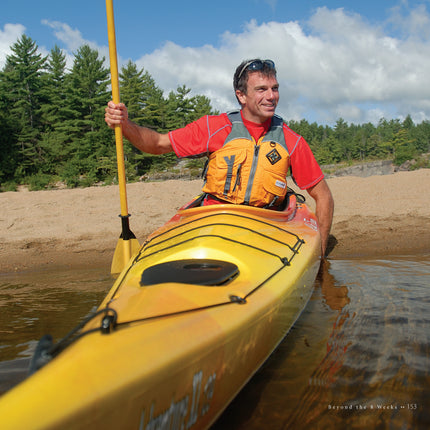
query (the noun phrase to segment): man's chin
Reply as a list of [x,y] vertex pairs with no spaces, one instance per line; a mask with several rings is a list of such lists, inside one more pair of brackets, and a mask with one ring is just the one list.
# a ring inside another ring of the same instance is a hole
[[264,112],[264,116],[266,120],[271,118],[273,117],[275,113],[275,109],[271,110],[265,110]]
[[269,116],[273,116],[275,113],[275,111],[276,107],[265,107],[263,110],[265,114]]

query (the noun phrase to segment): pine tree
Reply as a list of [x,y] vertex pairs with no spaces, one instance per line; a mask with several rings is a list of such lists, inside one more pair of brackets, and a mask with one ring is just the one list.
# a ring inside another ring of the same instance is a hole
[[9,182],[13,183],[15,178],[14,176],[18,163],[19,153],[14,136],[15,131],[13,126],[14,122],[10,114],[11,103],[8,96],[10,93],[10,89],[3,70],[0,74],[0,155],[0,185]]
[[83,45],[76,53],[72,70],[67,79],[67,85],[68,93],[67,98],[71,111],[71,119],[66,122],[72,139],[71,146],[72,158],[62,171],[62,175],[69,185],[78,185],[80,176],[84,177],[83,185],[87,185],[99,180],[105,175],[114,175],[115,172],[106,172],[106,168],[100,168],[99,161],[114,157],[115,148],[112,144],[112,134],[104,122],[104,109],[110,98],[109,92],[107,90],[109,71],[103,66],[104,58],[100,59],[97,51],[92,49],[87,45]]
[[67,119],[67,107],[65,81],[66,83],[66,61],[65,56],[59,47],[56,45],[51,51],[47,61],[46,68],[47,72],[44,76],[44,84],[41,92],[43,96],[43,104],[41,108],[43,125],[45,130],[55,130],[62,127],[63,121]]
[[192,96],[193,112],[190,118],[192,121],[196,120],[206,115],[212,115],[217,113],[213,111],[210,101],[211,100],[207,97],[202,95],[197,95],[193,97]]
[[414,141],[411,138],[406,128],[402,128],[393,135],[392,145],[394,149],[394,158],[393,162],[398,165],[400,165],[406,161],[412,159],[416,154],[416,149],[414,145]]
[[40,131],[40,115],[42,76],[47,58],[42,57],[35,42],[24,34],[11,48],[13,54],[7,56],[4,74],[4,80],[8,93],[8,102],[11,118],[15,125],[14,135],[19,154],[15,175],[18,179],[36,173],[39,169],[43,161],[41,148],[39,143]]
[[75,106],[79,114],[81,133],[91,132],[95,131],[100,124],[100,107],[105,105],[110,96],[107,90],[109,71],[103,67],[104,58],[100,59],[97,51],[92,49],[87,45],[82,45],[76,54],[71,75],[71,81],[75,90]]
[[170,130],[185,127],[191,120],[193,112],[193,103],[188,94],[192,91],[184,85],[177,87],[176,92],[170,91],[167,102],[167,128]]
[[430,121],[424,121],[417,125],[415,129],[414,134],[416,140],[416,144],[417,150],[421,153],[426,153],[430,152]]
[[351,146],[352,144],[351,138],[350,129],[347,122],[343,118],[339,118],[336,123],[334,129],[334,133],[335,143],[332,148],[334,160],[338,161],[345,160],[350,160],[352,156]]
[[70,131],[67,126],[67,121],[71,116],[71,112],[68,106],[66,83],[66,64],[65,55],[57,45],[51,51],[46,66],[47,72],[44,76],[44,84],[41,92],[43,96],[43,103],[41,107],[42,119],[42,126],[43,128],[40,143],[43,153],[42,157],[44,161],[43,168],[44,173],[55,175],[61,171],[63,165],[68,162],[70,155]]
[[155,81],[151,78],[149,74],[146,74],[145,91],[146,96],[144,109],[142,115],[138,120],[139,124],[155,130],[161,133],[169,131],[166,123],[167,121],[167,102],[163,95],[163,91],[155,85]]
[[120,81],[120,96],[121,102],[127,106],[128,114],[129,118],[133,121],[139,123],[139,120],[146,105],[147,95],[145,92],[145,84],[144,69],[138,70],[136,64],[129,60],[127,64],[122,67],[119,75]]

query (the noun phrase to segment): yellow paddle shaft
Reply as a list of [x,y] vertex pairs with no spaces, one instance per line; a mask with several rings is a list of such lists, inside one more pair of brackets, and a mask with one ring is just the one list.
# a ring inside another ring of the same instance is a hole
[[[107,25],[108,29],[109,52],[110,58],[111,83],[112,89],[112,99],[115,104],[120,103],[117,57],[116,42],[114,18],[113,7],[113,0],[106,0]],[[122,129],[121,125],[116,125],[115,129],[116,151],[117,157],[118,177],[120,193],[121,216],[128,216],[128,210],[126,188],[123,140]]]
[[[111,266],[111,273],[120,273],[128,263],[133,255],[136,253],[140,246],[134,235],[129,228],[129,218],[127,200],[125,170],[123,142],[122,126],[118,124],[115,128],[116,154],[117,156],[118,176],[120,198],[122,230],[121,236],[117,244]],[[112,94],[112,100],[116,105],[120,102],[118,71],[116,43],[115,28],[113,8],[113,0],[106,0],[106,7],[109,47],[110,63]]]

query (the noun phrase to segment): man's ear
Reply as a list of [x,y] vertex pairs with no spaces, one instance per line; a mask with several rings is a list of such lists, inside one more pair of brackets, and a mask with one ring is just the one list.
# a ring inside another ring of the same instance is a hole
[[243,105],[246,103],[246,94],[240,91],[241,90],[236,90],[236,96],[240,104]]

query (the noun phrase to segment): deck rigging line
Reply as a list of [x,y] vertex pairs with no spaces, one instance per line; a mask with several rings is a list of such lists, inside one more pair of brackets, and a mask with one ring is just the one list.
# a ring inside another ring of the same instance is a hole
[[[161,237],[166,234],[171,232],[174,230],[208,218],[220,216],[231,216],[246,219],[269,226],[270,227],[291,235],[297,238],[297,240],[302,240],[298,235],[290,231],[266,221],[252,217],[247,216],[242,214],[237,214],[229,212],[218,212],[218,213],[206,215],[172,227],[166,230],[146,241],[142,246],[145,246],[154,240]],[[219,223],[223,225],[234,226],[238,226],[235,224]],[[252,230],[254,233],[258,233],[256,231]]]

